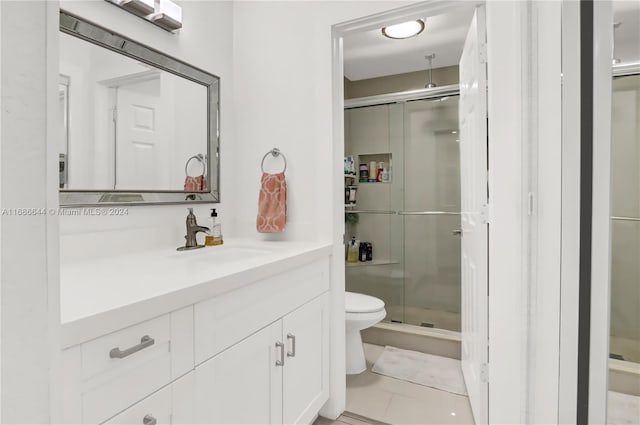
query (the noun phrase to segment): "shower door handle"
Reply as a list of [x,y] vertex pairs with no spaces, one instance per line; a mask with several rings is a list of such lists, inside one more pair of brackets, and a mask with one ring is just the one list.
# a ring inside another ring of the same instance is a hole
[[461,237],[463,232],[462,233],[462,229],[453,229],[451,233],[452,235]]

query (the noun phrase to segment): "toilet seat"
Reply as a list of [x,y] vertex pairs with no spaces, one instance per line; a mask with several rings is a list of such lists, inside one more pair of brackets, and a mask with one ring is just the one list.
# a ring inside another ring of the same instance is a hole
[[384,310],[385,305],[383,301],[377,298],[368,295],[350,292],[345,292],[345,309],[346,313],[375,313]]

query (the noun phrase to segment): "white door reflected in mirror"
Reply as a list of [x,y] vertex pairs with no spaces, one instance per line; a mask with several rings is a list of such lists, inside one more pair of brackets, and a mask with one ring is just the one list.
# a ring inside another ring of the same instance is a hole
[[206,159],[208,151],[208,95],[206,86],[61,32],[60,37],[60,73],[67,83],[60,86],[64,138],[60,151],[60,187],[68,190],[97,191],[184,191],[187,175],[206,178],[208,167],[199,161],[192,161],[185,167],[190,158],[200,153]]

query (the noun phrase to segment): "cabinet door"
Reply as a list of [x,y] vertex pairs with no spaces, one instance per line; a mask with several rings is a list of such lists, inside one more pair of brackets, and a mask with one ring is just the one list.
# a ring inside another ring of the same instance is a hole
[[252,335],[196,367],[196,422],[205,424],[282,424],[282,367],[275,363],[281,360],[281,348],[276,346],[276,342],[282,342],[282,325],[280,320]]
[[283,337],[286,342],[286,358],[283,370],[283,423],[288,424],[306,424],[310,423],[328,398],[329,348],[329,327],[328,294],[324,294],[306,304],[284,317],[283,322]]

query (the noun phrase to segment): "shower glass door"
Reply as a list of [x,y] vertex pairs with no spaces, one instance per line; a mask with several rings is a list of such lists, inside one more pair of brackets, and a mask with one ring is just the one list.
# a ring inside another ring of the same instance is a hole
[[357,181],[357,201],[354,207],[346,208],[345,215],[347,240],[354,236],[360,241],[373,243],[373,262],[346,263],[346,290],[376,296],[385,302],[388,321],[460,331],[461,282],[460,275],[460,167],[458,130],[458,95],[433,99],[345,109],[345,156],[352,155],[357,165],[383,162],[389,168],[389,182],[371,182]]
[[612,102],[612,192],[611,251],[611,287],[610,356],[614,359],[640,363],[640,172],[640,74],[614,78]]
[[405,307],[404,322],[414,325],[460,331],[461,284],[460,204],[460,156],[458,126],[458,96],[407,102],[404,106],[404,154],[405,191],[403,212],[405,239]]
[[[404,235],[402,219],[396,212],[402,204],[404,178],[402,169],[403,165],[402,106],[393,104],[357,108],[345,110],[345,155],[353,156],[358,172],[361,164],[368,169],[369,178],[356,178],[357,193],[355,206],[345,207],[345,236],[349,241],[353,236],[362,243],[372,243],[373,253],[371,261],[359,261],[355,263],[346,262],[346,287],[348,291],[372,295],[384,300],[387,313],[386,321],[400,322],[404,321]],[[377,170],[381,162],[387,171],[386,181],[367,181],[377,179]]]

